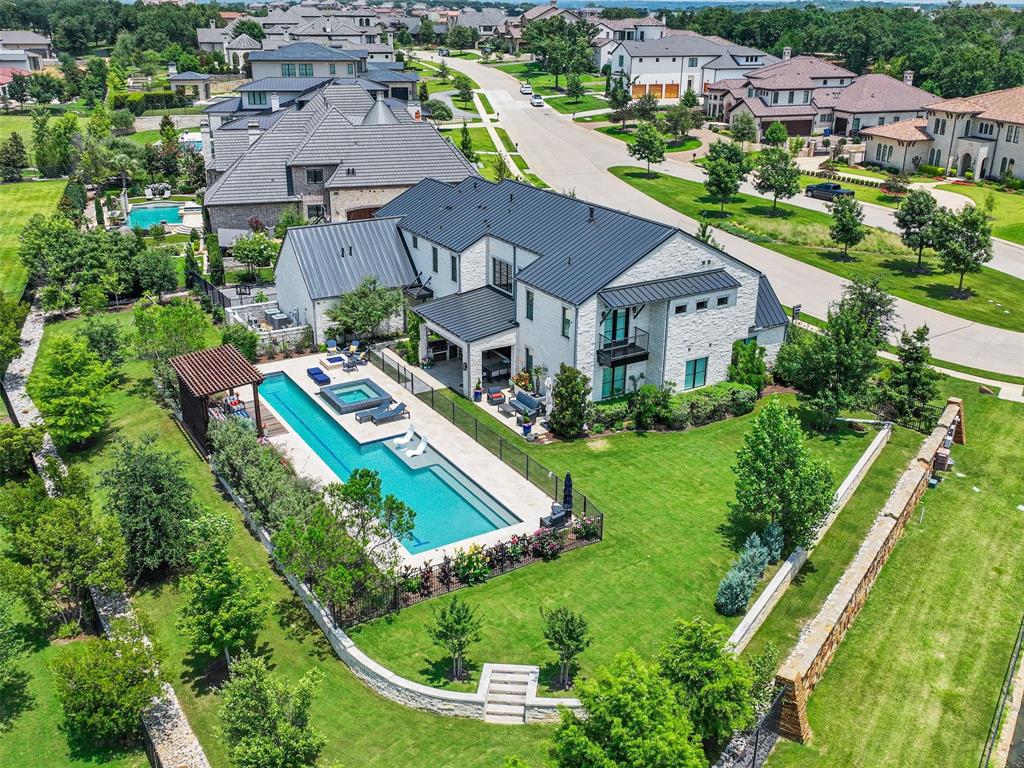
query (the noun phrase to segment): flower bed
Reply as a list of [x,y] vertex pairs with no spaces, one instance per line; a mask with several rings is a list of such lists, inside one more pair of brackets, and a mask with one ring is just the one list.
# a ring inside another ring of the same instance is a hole
[[[757,399],[757,392],[750,386],[733,382],[720,382],[697,390],[665,395],[664,402],[654,405],[654,412],[648,415],[655,428],[677,430],[700,426],[732,416],[743,415],[752,411]],[[638,404],[633,396],[625,396],[620,398],[596,403],[590,425],[592,434],[637,429]]]

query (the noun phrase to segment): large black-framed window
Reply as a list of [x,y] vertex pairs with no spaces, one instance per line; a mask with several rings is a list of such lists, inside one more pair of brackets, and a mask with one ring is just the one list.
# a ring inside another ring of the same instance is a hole
[[511,294],[512,290],[512,265],[500,259],[492,257],[492,285],[500,290]]

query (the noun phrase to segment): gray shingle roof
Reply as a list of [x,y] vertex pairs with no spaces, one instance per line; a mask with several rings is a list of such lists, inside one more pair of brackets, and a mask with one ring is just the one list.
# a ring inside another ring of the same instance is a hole
[[226,47],[232,50],[242,50],[257,51],[261,49],[261,44],[250,36],[242,32],[229,42]]
[[429,180],[404,193],[378,211],[381,216],[403,216],[403,227],[431,241],[460,252],[487,235],[505,240],[538,255],[538,259],[519,272],[516,279],[574,304],[584,301],[679,230],[659,223],[510,180],[498,184],[474,178],[453,186]]
[[471,342],[509,331],[515,327],[515,303],[512,298],[489,285],[463,293],[453,294],[413,307],[414,312],[464,341]]
[[469,27],[490,26],[499,26],[505,22],[506,15],[504,10],[497,8],[484,8],[479,11],[469,10],[464,10],[459,13],[456,20],[456,24]]
[[216,28],[202,27],[196,29],[197,39],[197,43],[218,43],[223,42],[226,38],[226,29],[222,28]]
[[210,80],[210,75],[206,74],[198,73],[194,71],[186,71],[167,76],[169,82],[182,81],[191,81],[193,80],[200,81]]
[[353,291],[365,277],[374,276],[387,287],[404,287],[416,279],[412,261],[399,232],[396,219],[369,219],[365,220],[289,228],[282,246],[281,257],[293,251],[310,296],[313,300],[334,298]]
[[606,305],[612,308],[619,308],[738,288],[741,284],[723,269],[709,271],[622,286],[600,291],[599,295]]
[[762,274],[759,279],[755,316],[755,328],[770,328],[788,324],[788,318],[767,276]]
[[298,42],[268,51],[259,51],[250,55],[250,61],[305,61],[309,62],[318,61],[353,61],[359,58],[352,53],[310,42]]

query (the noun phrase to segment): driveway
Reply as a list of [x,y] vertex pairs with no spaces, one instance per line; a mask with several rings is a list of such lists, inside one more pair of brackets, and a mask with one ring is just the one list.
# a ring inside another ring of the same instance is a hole
[[[449,59],[449,65],[470,75],[487,95],[506,131],[518,146],[533,171],[557,191],[679,227],[690,233],[696,232],[696,222],[655,201],[605,171],[612,165],[640,165],[627,155],[625,143],[578,125],[550,108],[533,108],[518,91],[518,82],[504,72],[475,62]],[[895,303],[903,325],[914,327],[927,323],[931,332],[931,350],[937,359],[1013,375],[1024,375],[1024,334],[981,325],[898,298]],[[809,314],[825,317],[829,304],[840,297],[844,279],[718,230],[715,237],[726,251],[768,274],[779,297],[786,305],[801,304]],[[672,159],[660,166],[661,171],[697,180],[701,179],[699,167]],[[884,215],[871,206],[873,221]],[[800,197],[799,203],[813,204],[817,202]]]

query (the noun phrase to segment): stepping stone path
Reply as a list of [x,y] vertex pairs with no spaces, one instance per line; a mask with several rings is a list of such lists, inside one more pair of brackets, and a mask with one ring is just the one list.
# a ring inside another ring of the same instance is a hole
[[492,665],[490,678],[485,696],[484,718],[486,722],[512,724],[521,724],[525,722],[527,698],[531,680],[535,689],[539,671],[536,666],[516,665]]

